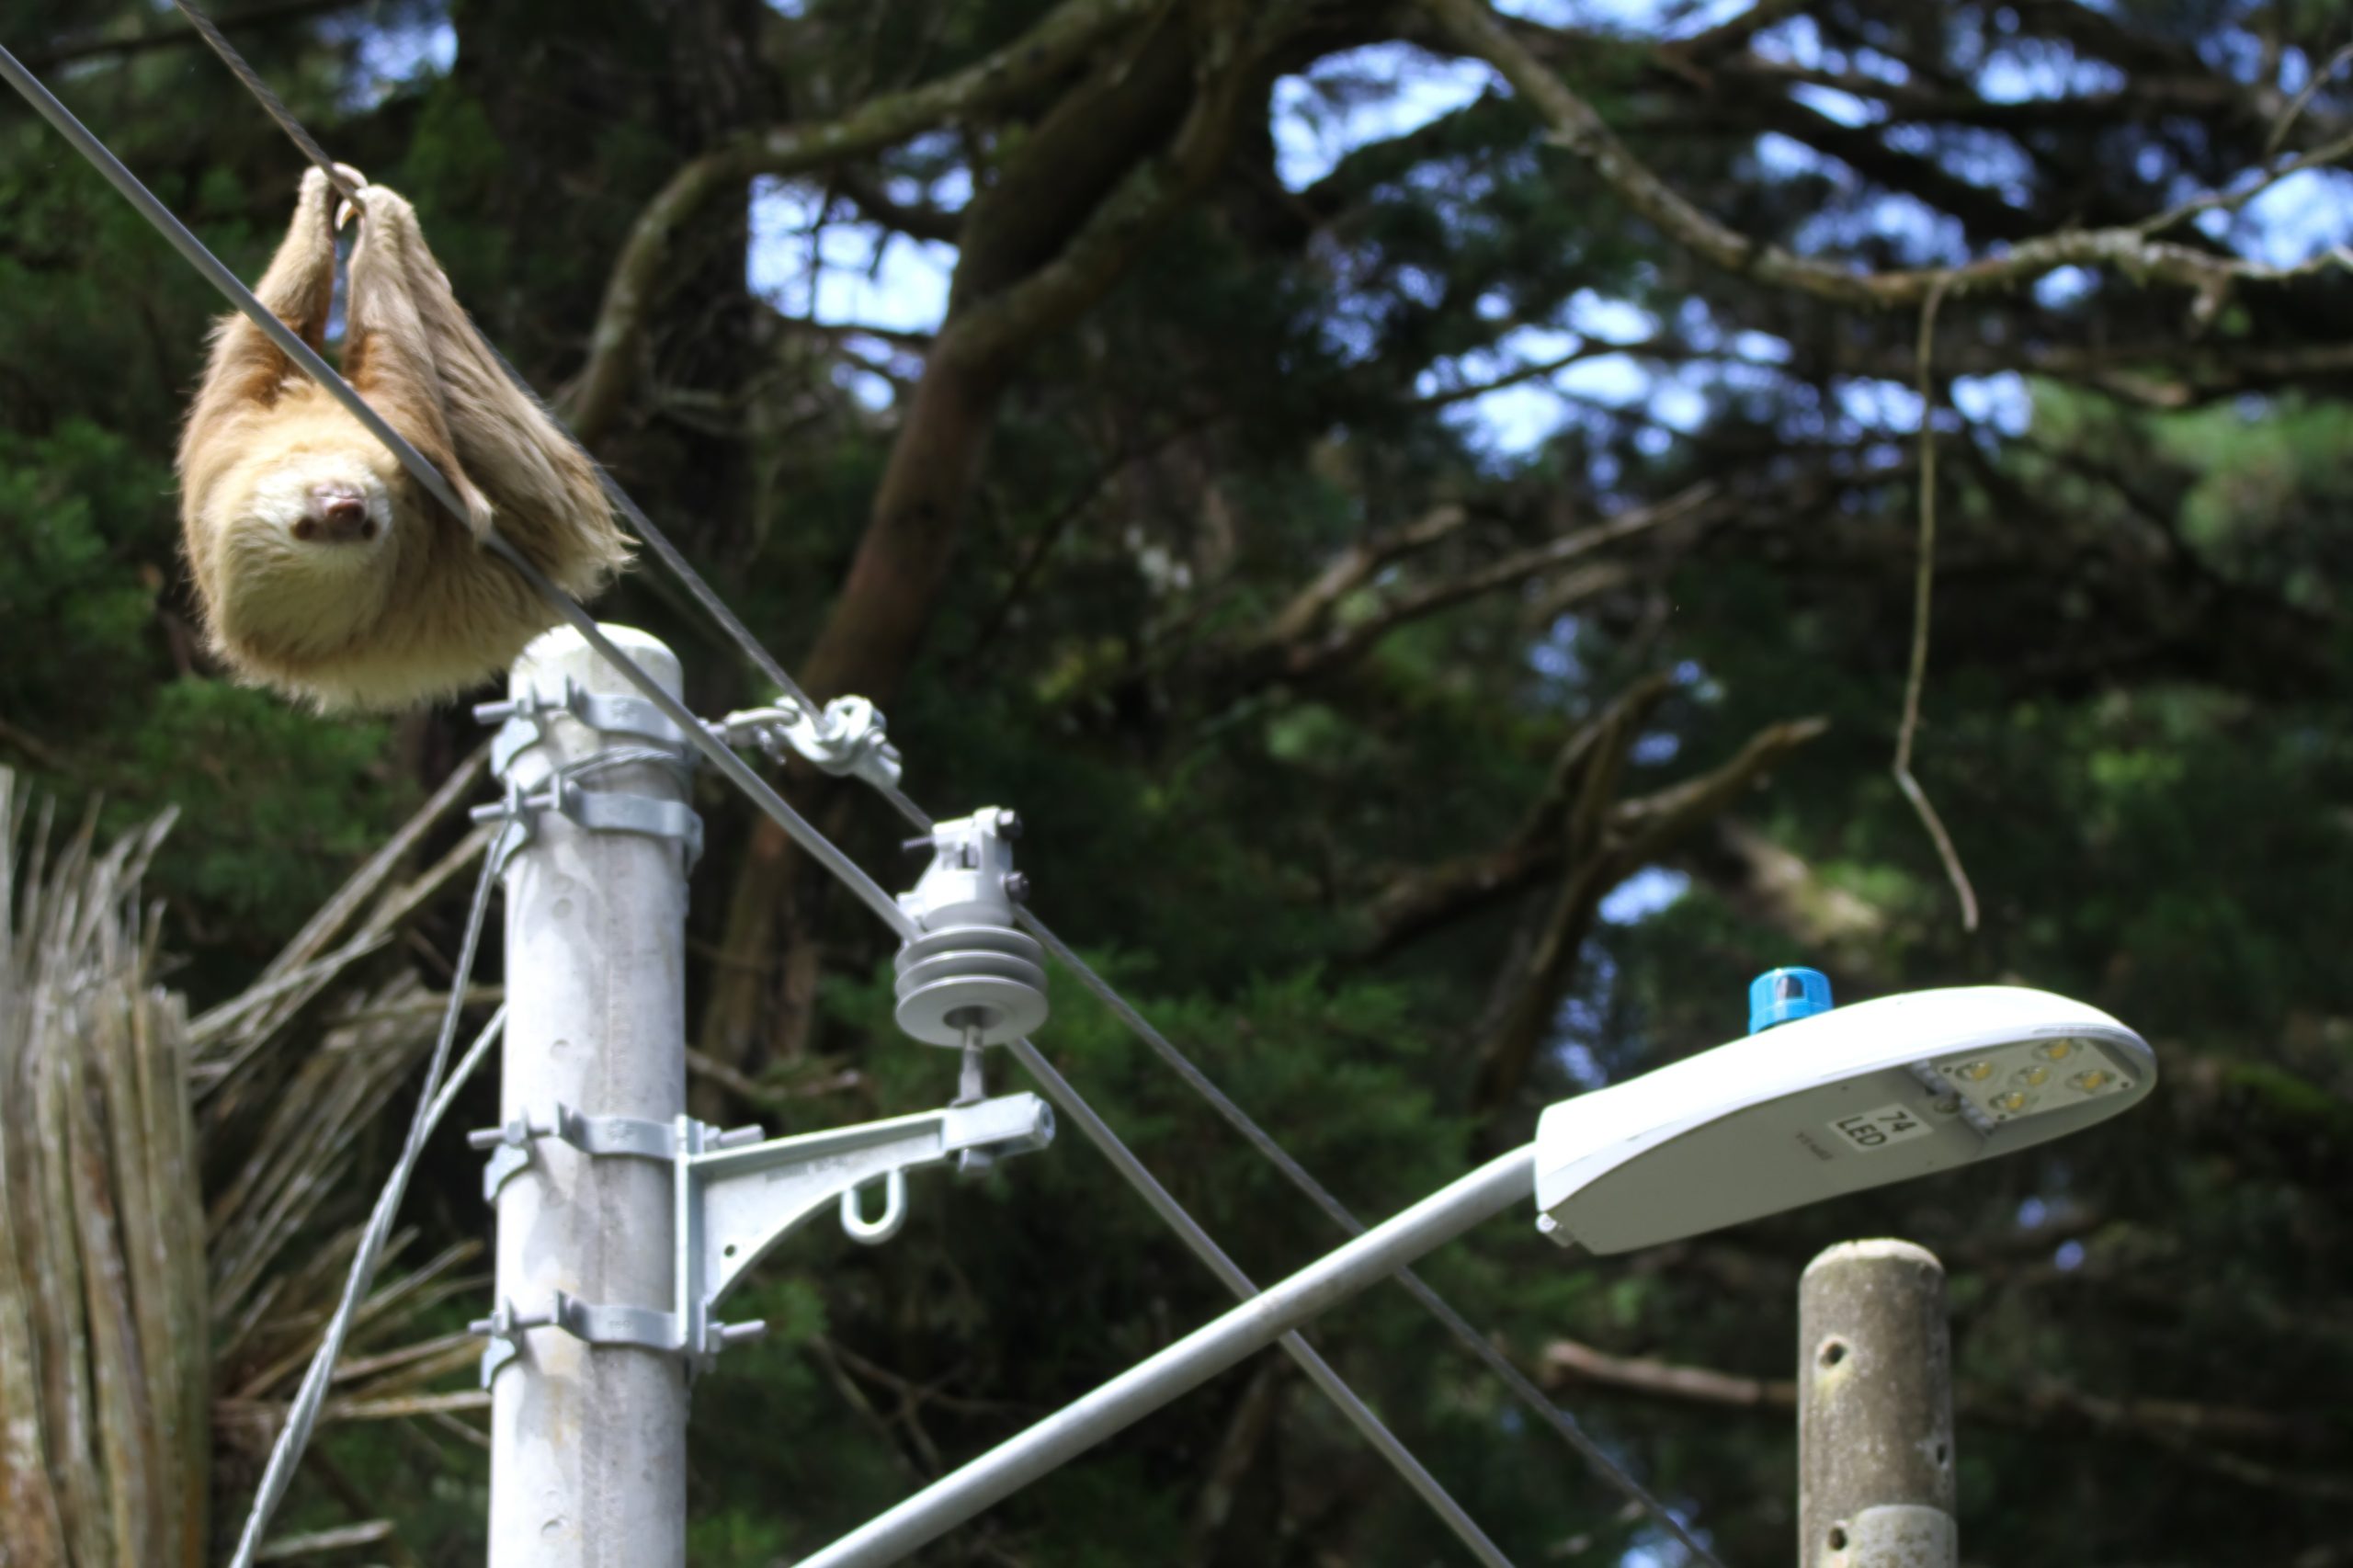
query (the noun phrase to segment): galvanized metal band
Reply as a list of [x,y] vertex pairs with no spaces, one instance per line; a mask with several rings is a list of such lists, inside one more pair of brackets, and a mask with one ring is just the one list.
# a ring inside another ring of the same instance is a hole
[[503,776],[516,756],[546,738],[545,722],[563,713],[604,734],[631,736],[678,751],[682,761],[691,763],[694,755],[687,733],[651,700],[635,695],[585,691],[567,676],[561,690],[554,693],[535,686],[502,702],[479,705],[474,711],[482,720],[504,719],[493,743],[493,768]]

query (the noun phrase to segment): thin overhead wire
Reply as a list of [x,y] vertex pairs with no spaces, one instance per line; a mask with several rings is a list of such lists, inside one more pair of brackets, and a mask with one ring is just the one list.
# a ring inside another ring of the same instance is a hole
[[[83,153],[199,270],[352,412],[453,513],[464,515],[441,475],[278,320],[6,50],[0,47],[0,74]],[[588,614],[494,532],[486,543],[518,570],[598,652],[663,710],[719,768],[824,867],[841,880],[903,939],[912,925],[894,901],[604,635]],[[1027,908],[1017,918],[1090,991],[1315,1205],[1354,1236],[1365,1226],[1184,1053]],[[1519,1400],[1699,1562],[1722,1568],[1721,1561],[1678,1517],[1637,1481],[1442,1297],[1408,1268],[1396,1278]],[[593,464],[608,496],[668,569],[765,677],[813,718],[822,711],[612,476],[566,429],[566,437]],[[209,45],[304,153],[347,196],[351,194],[337,165],[212,23],[186,0],[174,0]],[[1193,1237],[1216,1253],[1215,1244],[1188,1214],[1180,1224],[1154,1198],[1154,1189],[1173,1208],[1175,1201],[1108,1128],[1091,1114],[1081,1122],[1101,1124],[1100,1148],[1211,1268],[1223,1275]],[[934,819],[902,790],[876,783],[875,790],[908,823],[928,832]],[[512,382],[555,417],[553,412],[493,347]],[[1063,1081],[1074,1104],[1086,1103]]]
[[[1017,920],[1265,1158],[1351,1237],[1363,1234],[1368,1227],[1088,963],[1025,906],[1017,906]],[[1411,1267],[1402,1267],[1392,1277],[1506,1386],[1513,1395],[1561,1436],[1608,1483],[1654,1518],[1699,1562],[1723,1568],[1719,1559],[1680,1518],[1632,1475]]]
[[[85,127],[15,56],[0,47],[0,74],[154,226],[195,268],[391,451],[435,498],[460,518],[467,514],[444,476],[365,401],[307,344],[271,312]],[[515,569],[585,641],[646,698],[711,764],[901,937],[913,934],[912,922],[873,879],[806,820],[677,699],[608,638],[593,618],[493,527],[482,543]]]
[[187,0],[176,0],[176,6],[190,25],[308,159],[323,172],[337,193],[347,200],[355,198],[356,188],[270,86],[229,42],[216,24],[199,8]]
[[[1246,1301],[1260,1294],[1259,1289],[1028,1039],[1017,1039],[1006,1047],[1063,1114],[1079,1125],[1081,1131],[1238,1300]],[[1512,1568],[1508,1559],[1465,1510],[1297,1329],[1276,1341],[1280,1347],[1479,1561],[1492,1568]]]
[[820,717],[823,710],[745,626],[670,540],[570,429],[557,412],[484,335],[483,342],[512,384],[539,407],[596,472],[607,494],[643,542],[650,546],[674,576],[766,679],[813,719]]
[[[512,384],[545,414],[597,474],[608,498],[699,604],[729,636],[762,676],[813,718],[822,711],[687,561],[672,541],[567,426],[557,413],[485,336],[484,343]],[[338,165],[213,22],[190,0],[173,1],[199,36],[304,154],[347,199],[357,199],[357,192]]]
[[311,1436],[355,1315],[370,1290],[408,1183],[432,1131],[454,1097],[456,1088],[486,1054],[489,1043],[504,1027],[506,1008],[502,1004],[466,1054],[460,1074],[446,1074],[497,873],[498,857],[485,849],[464,929],[444,1013],[404,1147],[381,1191],[350,1266],[343,1292],[277,1438],[232,1560],[233,1568],[251,1568],[268,1526],[287,1491]]

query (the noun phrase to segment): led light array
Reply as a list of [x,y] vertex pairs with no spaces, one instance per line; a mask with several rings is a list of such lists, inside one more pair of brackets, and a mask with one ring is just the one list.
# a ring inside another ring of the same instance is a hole
[[1976,1053],[1914,1067],[1915,1075],[1934,1092],[1957,1098],[1960,1114],[1982,1131],[2036,1112],[2129,1090],[2132,1082],[2090,1040],[2070,1037],[2010,1043]]

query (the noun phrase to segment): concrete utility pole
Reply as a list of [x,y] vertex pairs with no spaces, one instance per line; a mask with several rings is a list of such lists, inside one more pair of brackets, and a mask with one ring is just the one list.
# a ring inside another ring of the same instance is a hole
[[1800,1308],[1800,1568],[1954,1568],[1958,1559],[1949,1346],[1944,1272],[1934,1254],[1905,1241],[1876,1240],[1842,1244],[1819,1254],[1802,1277]]
[[[673,802],[686,799],[683,770],[646,760],[580,769],[597,755],[657,746],[659,732],[612,733],[573,715],[642,718],[652,708],[572,630],[542,635],[515,664],[509,698],[542,709],[509,733],[536,724],[540,739],[497,756],[511,796],[543,794],[563,768],[574,816],[551,803],[529,812],[528,837],[505,867],[508,1026],[503,1051],[502,1120],[542,1121],[560,1105],[579,1115],[669,1123],[684,1110],[684,930],[688,849],[676,838],[583,826],[580,798],[617,794]],[[626,1344],[591,1345],[556,1326],[520,1327],[515,1355],[493,1374],[489,1568],[684,1568],[686,1373],[681,1356]],[[669,1312],[674,1303],[674,1189],[670,1166],[651,1159],[593,1157],[558,1136],[535,1137],[496,1187],[496,1289],[502,1308],[526,1323],[549,1311],[560,1290],[576,1301]],[[606,626],[608,637],[675,695],[681,686],[678,661],[659,642],[627,628]]]

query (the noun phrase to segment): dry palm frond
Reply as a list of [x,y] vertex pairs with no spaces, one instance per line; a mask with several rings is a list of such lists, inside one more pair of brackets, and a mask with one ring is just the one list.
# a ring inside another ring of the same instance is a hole
[[[0,1562],[63,1568],[201,1564],[216,1436],[241,1458],[267,1446],[343,1283],[358,1232],[347,1224],[365,1199],[353,1178],[369,1130],[429,1047],[445,999],[379,959],[409,918],[483,851],[486,834],[472,832],[437,863],[403,883],[394,873],[481,772],[478,756],[331,901],[246,993],[190,1023],[182,1001],[154,985],[156,919],[140,907],[139,879],[170,823],[168,814],[101,854],[87,825],[51,858],[50,824],[0,768]],[[466,1270],[482,1247],[469,1241],[382,1280],[363,1307],[325,1415],[330,1421],[411,1417],[440,1427],[480,1407],[479,1394],[435,1390],[475,1360],[477,1342],[457,1335],[403,1342],[451,1297],[483,1288]]]
[[0,769],[0,1538],[20,1562],[199,1565],[203,1558],[211,1374],[194,1126],[188,1094],[188,1024],[181,1002],[153,985],[154,923],[139,907],[138,881],[169,817],[97,854],[87,824],[50,861],[46,812],[28,835],[14,775]]

